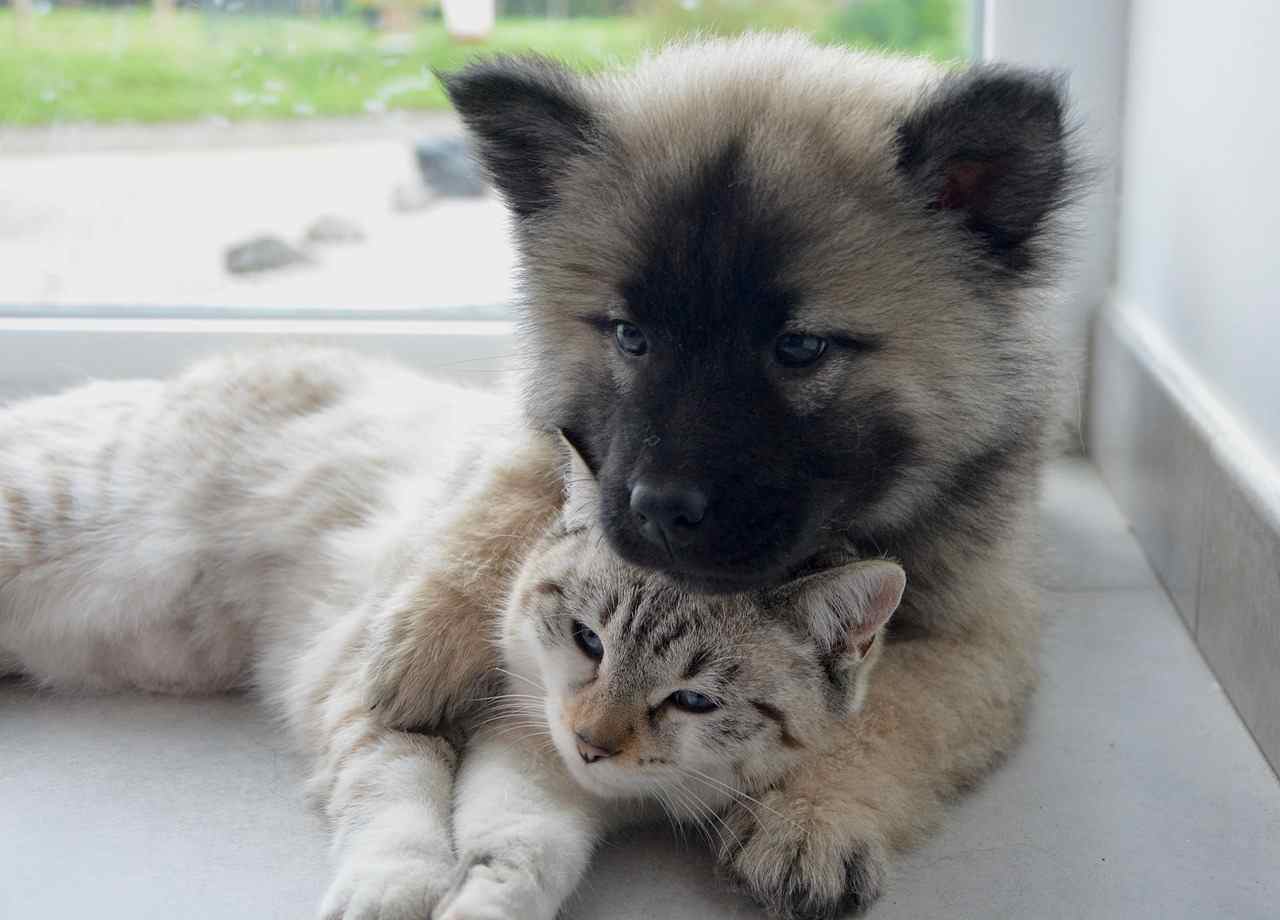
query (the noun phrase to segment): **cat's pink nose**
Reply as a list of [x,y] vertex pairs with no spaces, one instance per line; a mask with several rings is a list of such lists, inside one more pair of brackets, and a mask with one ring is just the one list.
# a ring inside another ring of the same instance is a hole
[[588,764],[613,756],[617,751],[602,747],[595,743],[589,735],[579,730],[576,734],[576,747],[584,762]]

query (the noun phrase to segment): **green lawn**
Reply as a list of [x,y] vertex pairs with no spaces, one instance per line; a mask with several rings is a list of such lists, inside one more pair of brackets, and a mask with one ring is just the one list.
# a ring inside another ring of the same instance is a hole
[[[41,124],[56,121],[177,121],[219,117],[234,120],[253,118],[285,119],[318,115],[346,115],[394,109],[443,109],[446,101],[430,70],[457,66],[474,54],[534,49],[587,68],[630,59],[671,32],[648,18],[501,20],[492,39],[481,46],[452,45],[438,23],[425,24],[399,49],[385,44],[357,18],[268,17],[182,11],[167,28],[158,27],[147,9],[109,10],[64,9],[36,17],[29,32],[19,38],[11,11],[0,9],[0,124]],[[959,53],[954,34],[934,33],[895,40],[890,19],[882,37],[816,32],[826,38],[861,43],[878,40],[945,57]],[[947,8],[966,0],[879,0],[878,5],[921,3]]]
[[340,115],[399,108],[443,108],[446,102],[430,68],[456,66],[477,52],[537,48],[578,65],[595,65],[636,55],[649,35],[641,23],[625,20],[575,20],[569,25],[540,20],[502,22],[484,48],[452,45],[439,24],[424,25],[404,51],[380,49],[377,35],[355,18],[318,19],[181,13],[168,30],[159,29],[144,10],[106,11],[61,10],[36,18],[32,32],[19,42],[10,13],[0,10],[0,123],[36,124],[54,121],[176,121],[218,116],[233,119]]

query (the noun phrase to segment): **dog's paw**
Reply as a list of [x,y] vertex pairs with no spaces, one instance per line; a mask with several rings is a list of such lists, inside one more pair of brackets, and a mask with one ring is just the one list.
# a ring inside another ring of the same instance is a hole
[[378,722],[393,729],[441,735],[460,745],[474,720],[486,711],[484,704],[502,687],[502,677],[487,629],[475,627],[479,617],[468,620],[453,613],[434,616],[431,611],[416,609],[411,625],[399,627],[388,613],[370,624],[360,681],[366,705]]
[[320,920],[429,920],[433,909],[448,890],[453,877],[453,868],[428,859],[408,857],[388,857],[383,859],[354,861],[343,866],[326,895],[320,911]]
[[860,815],[844,815],[805,801],[791,801],[784,790],[774,790],[762,796],[759,802],[736,805],[725,818],[733,830],[720,853],[720,869],[737,888],[752,897],[774,916],[786,920],[835,920],[862,913],[879,898],[886,879],[888,862],[887,850]]

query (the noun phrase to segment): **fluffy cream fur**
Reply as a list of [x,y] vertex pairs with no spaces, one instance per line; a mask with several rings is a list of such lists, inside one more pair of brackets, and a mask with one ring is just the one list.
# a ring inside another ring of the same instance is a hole
[[[580,461],[568,475],[570,501],[562,503],[564,457],[552,439],[522,430],[504,400],[428,382],[403,370],[335,352],[279,351],[213,360],[170,382],[98,384],[0,411],[0,659],[29,678],[60,689],[196,692],[251,686],[284,720],[312,765],[311,796],[332,824],[339,871],[322,907],[323,918],[552,919],[576,884],[602,832],[622,821],[651,817],[655,804],[728,846],[733,833],[718,815],[729,803],[747,803],[831,743],[862,699],[905,580],[901,568],[887,561],[851,562],[768,591],[711,598],[687,597],[661,576],[628,567],[609,551],[593,522],[594,482]],[[484,715],[460,759],[450,740],[395,727],[410,712],[438,719]],[[673,701],[681,690],[715,703],[710,711],[688,711]],[[598,656],[583,646],[583,629],[601,644]]]

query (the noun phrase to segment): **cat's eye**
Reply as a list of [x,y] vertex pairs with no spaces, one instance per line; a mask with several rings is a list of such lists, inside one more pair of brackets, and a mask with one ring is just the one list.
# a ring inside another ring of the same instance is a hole
[[579,621],[575,621],[572,634],[575,642],[581,651],[590,658],[594,660],[600,660],[604,653],[604,645],[599,636],[587,626]]
[[670,704],[687,712],[699,714],[711,712],[719,707],[719,703],[706,695],[690,690],[678,690],[669,697]]
[[614,325],[615,340],[620,351],[629,356],[638,357],[647,353],[648,349],[647,338],[639,327],[631,323],[623,321],[616,321]]
[[777,338],[774,348],[775,356],[778,362],[787,368],[800,368],[809,366],[818,361],[827,350],[827,340],[819,336],[797,333],[784,333]]

